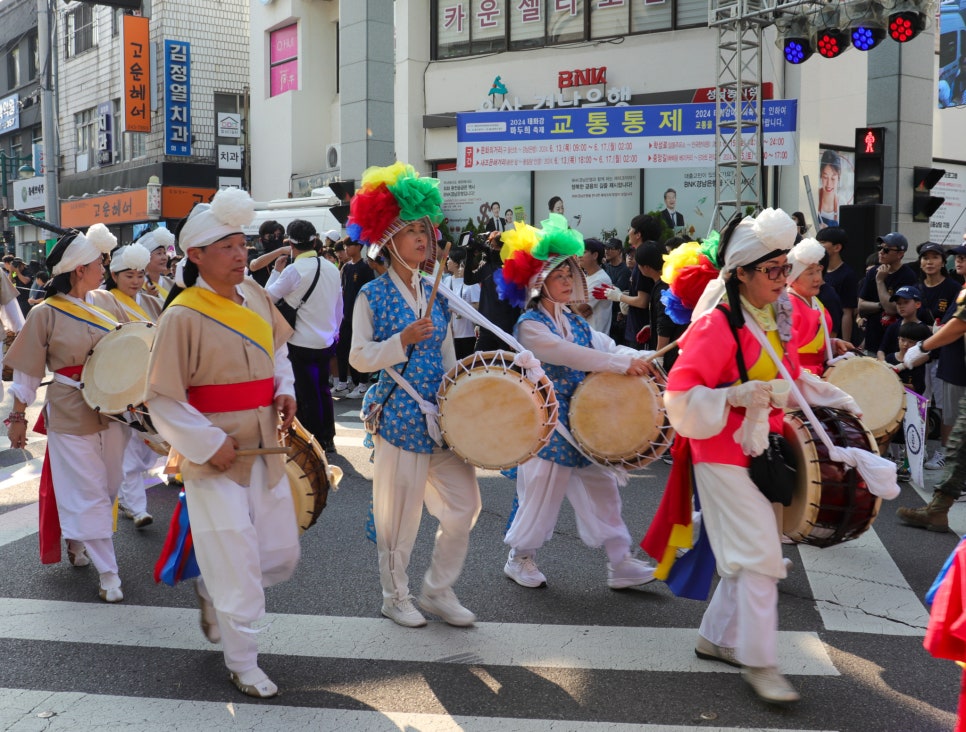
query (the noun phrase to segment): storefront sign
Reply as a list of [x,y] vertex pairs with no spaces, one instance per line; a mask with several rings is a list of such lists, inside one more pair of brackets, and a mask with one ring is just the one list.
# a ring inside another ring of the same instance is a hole
[[293,24],[270,33],[270,96],[276,96],[289,91],[298,89],[298,24]]
[[[458,171],[482,171],[596,169],[677,167],[713,167],[715,163],[715,104],[680,104],[591,109],[464,113],[457,115]],[[797,100],[763,101],[763,156],[765,165],[788,165],[795,162],[794,136],[797,117]],[[753,133],[749,128],[746,133],[749,146],[753,141]]]
[[124,122],[124,132],[151,132],[150,108],[149,104],[151,84],[149,21],[147,17],[124,15],[122,19],[122,63]]
[[217,191],[213,188],[178,187],[166,186],[162,189],[161,215],[165,219],[181,219],[188,215],[195,204],[209,202]]
[[243,151],[243,147],[239,145],[218,145],[218,168],[228,170],[241,170],[242,166]]
[[46,203],[45,196],[45,182],[44,178],[39,176],[23,180],[19,179],[13,181],[13,198],[10,207],[22,210],[28,210],[40,208],[44,208]]
[[61,227],[67,227],[85,228],[99,222],[109,226],[124,223],[147,221],[147,190],[142,188],[126,192],[65,201],[61,203]]
[[113,164],[113,106],[112,102],[103,102],[98,105],[97,110],[98,138],[97,136],[97,157],[99,166],[107,166]]
[[241,138],[241,119],[239,114],[235,113],[217,113],[217,136],[227,138]]
[[19,129],[20,124],[19,115],[20,108],[19,99],[19,95],[15,93],[0,100],[0,134],[2,134]]
[[165,111],[165,154],[173,156],[188,156],[192,155],[191,132],[191,93],[190,70],[190,43],[165,39],[164,44]]

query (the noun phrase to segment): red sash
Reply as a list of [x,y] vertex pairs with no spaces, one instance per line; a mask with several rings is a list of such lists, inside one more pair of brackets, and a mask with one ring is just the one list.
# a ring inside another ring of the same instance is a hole
[[231,412],[248,410],[272,405],[274,400],[274,379],[270,377],[265,379],[230,384],[207,385],[188,387],[188,403],[203,413]]

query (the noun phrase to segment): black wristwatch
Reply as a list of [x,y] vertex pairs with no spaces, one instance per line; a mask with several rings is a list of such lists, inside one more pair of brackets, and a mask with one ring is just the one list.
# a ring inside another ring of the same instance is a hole
[[930,350],[925,348],[923,344],[925,342],[923,341],[919,341],[916,345],[918,346],[921,352],[921,353],[926,354],[930,353]]

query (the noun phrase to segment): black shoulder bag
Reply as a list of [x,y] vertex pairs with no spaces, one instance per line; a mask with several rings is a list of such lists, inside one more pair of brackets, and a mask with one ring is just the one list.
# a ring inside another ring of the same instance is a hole
[[[779,503],[786,507],[791,505],[797,478],[797,465],[794,452],[786,439],[780,434],[769,432],[768,439],[768,446],[762,454],[751,458],[749,469],[750,478],[762,493],[770,502]],[[736,343],[736,359],[742,384],[748,381],[748,375],[737,331],[728,311],[720,305],[716,307],[724,313]]]
[[317,257],[317,270],[311,285],[296,307],[291,306],[287,303],[284,298],[281,298],[275,303],[277,308],[289,325],[294,328],[296,322],[298,309],[306,302],[313,292],[320,277],[321,265],[321,258]]

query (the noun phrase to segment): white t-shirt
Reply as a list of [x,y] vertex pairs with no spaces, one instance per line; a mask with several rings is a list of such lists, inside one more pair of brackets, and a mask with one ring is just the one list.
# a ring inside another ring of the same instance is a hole
[[[611,300],[596,300],[592,299],[590,303],[592,312],[588,322],[593,330],[603,333],[609,333],[612,319],[613,308]],[[587,276],[587,286],[588,292],[592,292],[597,285],[613,285],[612,280],[603,268],[593,274]]]
[[[450,289],[468,303],[474,306],[478,305],[480,298],[480,284],[466,285],[462,277],[453,276],[447,284]],[[453,312],[452,316],[453,338],[460,338],[475,337],[475,326],[473,322]]]

